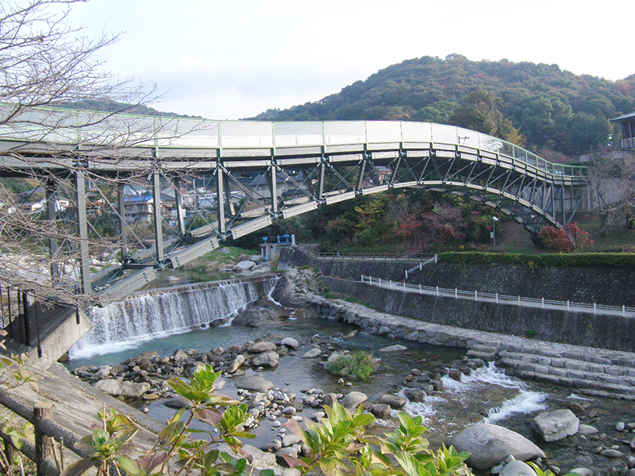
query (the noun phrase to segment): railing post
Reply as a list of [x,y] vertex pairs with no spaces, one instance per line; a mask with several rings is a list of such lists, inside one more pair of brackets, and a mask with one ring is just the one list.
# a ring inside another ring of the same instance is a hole
[[499,301],[499,294],[497,291],[496,296],[496,302],[498,305]]
[[46,460],[51,460],[53,451],[53,441],[51,437],[45,435],[41,427],[44,420],[52,418],[52,405],[48,403],[44,402],[35,404],[33,408],[34,418],[35,442],[35,461],[37,469],[37,475],[40,476],[46,474],[45,469],[45,464]]
[[422,267],[423,265],[421,262],[419,265],[419,270],[422,271]]
[[545,299],[543,296],[541,299],[542,309],[545,309]]
[[405,274],[405,278],[407,281],[408,277],[408,272],[406,269]]
[[570,302],[571,301],[567,300],[567,312],[571,311],[570,310]]
[[438,298],[439,294],[439,286],[436,286],[436,295]]
[[597,303],[594,303],[594,314],[597,315]]
[[438,257],[436,254],[434,257],[435,265],[438,261]]
[[520,295],[518,295],[518,303],[520,306],[521,299]]
[[475,297],[475,301],[479,300],[478,299],[478,293],[476,289],[474,292]]
[[455,299],[458,299],[458,288],[455,288]]
[[622,317],[625,317],[625,305],[623,305],[622,308]]
[[419,284],[419,291],[421,294],[422,288],[422,284]]
[[379,285],[381,286],[381,278],[378,278]]

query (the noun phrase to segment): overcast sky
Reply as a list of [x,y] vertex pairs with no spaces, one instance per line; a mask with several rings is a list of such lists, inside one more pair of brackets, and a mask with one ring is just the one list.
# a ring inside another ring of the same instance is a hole
[[92,0],[87,3],[73,5],[71,24],[85,26],[87,36],[96,36],[102,31],[114,34],[122,32],[120,40],[100,53],[106,68],[123,78],[156,82],[165,97],[153,106],[161,110],[220,119],[237,119],[252,116],[271,108],[284,108],[323,98],[392,64],[423,56],[444,57],[455,52],[473,60],[507,60],[555,64],[566,70],[617,80],[635,73],[635,63],[632,58],[632,22],[635,15],[635,3],[631,0],[535,0],[528,2],[513,0],[363,0]]

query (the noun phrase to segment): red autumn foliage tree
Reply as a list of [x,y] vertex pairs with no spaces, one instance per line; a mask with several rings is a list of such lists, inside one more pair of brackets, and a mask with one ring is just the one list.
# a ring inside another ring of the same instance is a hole
[[590,240],[589,233],[582,230],[575,221],[566,225],[564,229],[558,229],[552,226],[543,226],[539,232],[539,236],[545,249],[568,253],[577,248],[591,247],[594,241]]

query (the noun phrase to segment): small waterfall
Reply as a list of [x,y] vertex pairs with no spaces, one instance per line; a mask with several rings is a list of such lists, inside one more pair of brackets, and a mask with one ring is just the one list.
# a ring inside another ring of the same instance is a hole
[[250,303],[267,294],[276,285],[277,277],[257,280],[243,281],[233,281],[176,287],[136,294],[103,307],[93,307],[90,313],[93,327],[70,351],[71,358],[82,358],[92,355],[109,353],[137,345],[141,342],[188,331],[193,328],[204,326],[216,320],[233,317]]

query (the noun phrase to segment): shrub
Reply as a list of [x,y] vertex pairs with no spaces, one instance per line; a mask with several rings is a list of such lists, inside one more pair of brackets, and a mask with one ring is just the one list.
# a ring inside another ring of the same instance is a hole
[[377,368],[377,365],[373,358],[371,353],[359,350],[357,350],[350,354],[343,355],[328,364],[328,370],[337,375],[345,376],[349,376],[354,379],[367,380]]

